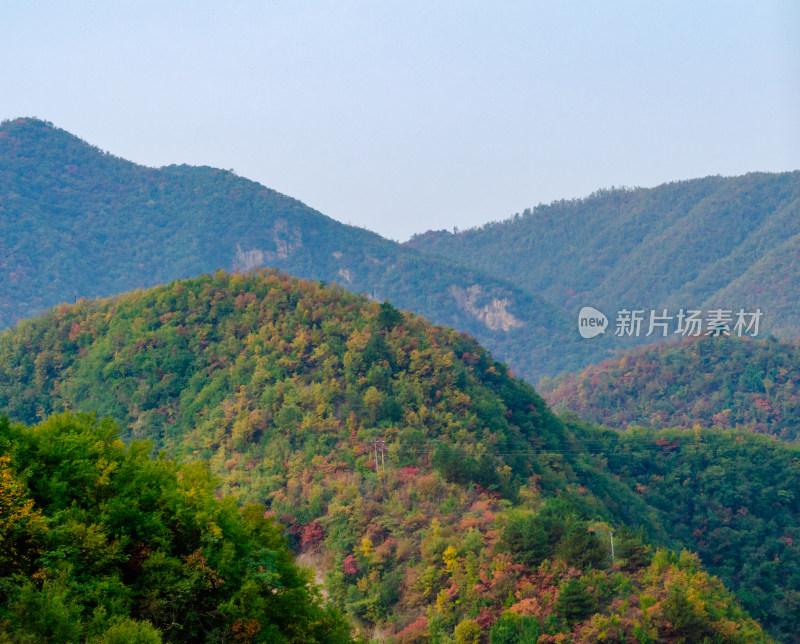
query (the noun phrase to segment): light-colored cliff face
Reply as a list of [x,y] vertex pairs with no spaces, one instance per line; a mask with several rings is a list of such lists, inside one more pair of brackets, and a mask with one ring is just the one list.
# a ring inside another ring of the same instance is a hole
[[477,319],[489,329],[508,331],[513,328],[521,327],[525,324],[506,310],[510,302],[508,298],[501,298],[493,297],[491,301],[481,306],[478,301],[483,292],[479,284],[475,284],[465,289],[455,286],[450,286],[450,292],[463,310]]
[[302,235],[299,227],[290,227],[285,220],[279,219],[274,223],[272,235],[276,250],[272,251],[257,248],[244,250],[241,244],[237,244],[232,263],[232,270],[246,272],[257,267],[266,267],[272,265],[276,260],[288,258],[294,251],[302,246]]

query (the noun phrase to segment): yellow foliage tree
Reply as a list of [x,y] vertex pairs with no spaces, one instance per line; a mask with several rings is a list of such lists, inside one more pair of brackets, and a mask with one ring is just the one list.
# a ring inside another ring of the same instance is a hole
[[458,552],[457,552],[456,548],[451,545],[449,545],[445,550],[443,554],[443,560],[445,564],[447,572],[452,572],[456,565]]
[[30,562],[36,549],[34,544],[37,533],[43,530],[44,526],[40,511],[34,508],[34,501],[28,497],[24,486],[14,475],[10,466],[10,458],[4,455],[0,460],[0,572],[7,574],[22,569],[23,565]]
[[371,557],[374,551],[374,545],[371,539],[367,536],[362,538],[359,548],[359,550],[365,559],[367,560],[371,559]]

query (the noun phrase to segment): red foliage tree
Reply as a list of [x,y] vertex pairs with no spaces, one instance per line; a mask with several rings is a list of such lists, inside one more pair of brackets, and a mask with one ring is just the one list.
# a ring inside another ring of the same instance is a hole
[[343,566],[343,572],[348,575],[356,575],[359,571],[359,567],[358,563],[352,554],[346,557],[343,561],[342,568]]
[[315,520],[304,526],[301,538],[301,546],[304,548],[313,546],[321,542],[324,538],[324,531],[321,525]]

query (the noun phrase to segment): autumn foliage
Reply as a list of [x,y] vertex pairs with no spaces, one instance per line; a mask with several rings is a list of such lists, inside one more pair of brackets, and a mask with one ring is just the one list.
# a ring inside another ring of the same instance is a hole
[[[533,632],[549,641],[615,629],[631,640],[637,632],[667,634],[677,623],[668,590],[688,591],[695,576],[673,573],[681,544],[658,531],[662,515],[590,445],[606,436],[597,428],[567,425],[553,414],[527,382],[510,377],[507,368],[469,337],[335,287],[294,279],[270,270],[243,275],[222,273],[102,300],[61,306],[0,336],[0,411],[30,424],[67,407],[116,419],[127,442],[142,438],[186,463],[187,473],[209,468],[219,479],[218,493],[278,519],[293,551],[316,567],[330,600],[363,636],[406,641],[530,641]],[[216,612],[204,593],[217,596],[233,587],[221,570],[212,537],[226,526],[212,518],[202,523],[212,546],[196,540],[171,563],[201,589],[198,611]],[[721,583],[704,584],[709,610],[695,610],[709,634],[733,629],[755,642],[766,638]],[[267,564],[252,571],[259,581],[242,587],[253,594],[229,601],[232,638],[257,637],[250,605],[263,606],[256,589],[274,577]],[[137,536],[128,546],[127,573],[148,569],[160,544]],[[166,590],[154,598],[147,620],[167,620],[175,613]],[[656,611],[636,608],[645,594],[660,602]],[[669,563],[647,576],[659,556]],[[610,551],[610,532],[616,533],[616,559]],[[97,494],[85,481],[75,492]],[[624,525],[643,525],[640,534]]]

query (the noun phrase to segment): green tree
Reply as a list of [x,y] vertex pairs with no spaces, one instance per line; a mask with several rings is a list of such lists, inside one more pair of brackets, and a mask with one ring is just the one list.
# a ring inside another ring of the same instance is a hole
[[583,578],[573,578],[564,583],[559,589],[559,593],[554,606],[554,613],[566,620],[568,625],[581,620],[594,612],[596,605],[595,598],[587,591],[586,582]]

